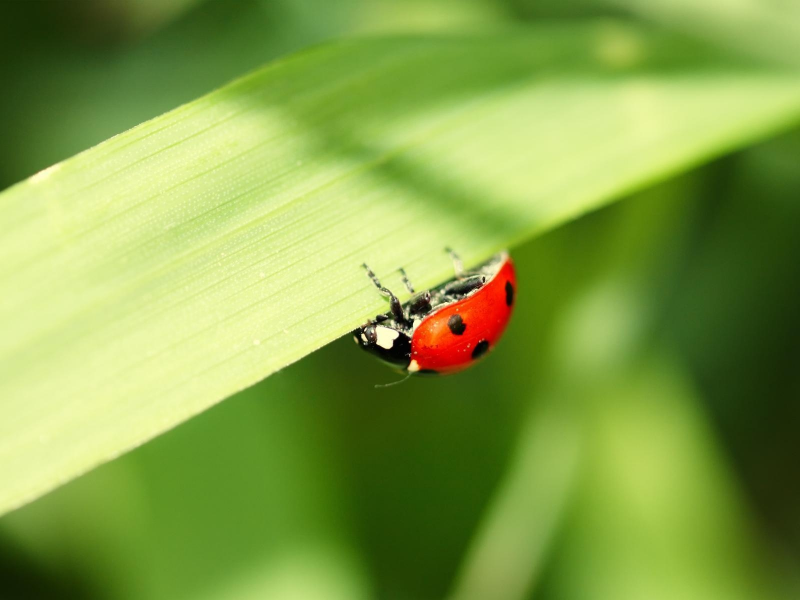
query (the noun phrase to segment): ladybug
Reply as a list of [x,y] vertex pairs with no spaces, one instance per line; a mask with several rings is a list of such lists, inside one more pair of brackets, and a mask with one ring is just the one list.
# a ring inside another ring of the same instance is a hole
[[[513,310],[516,286],[515,269],[507,252],[498,254],[473,270],[464,271],[461,261],[453,251],[448,249],[455,267],[455,278],[434,289],[413,295],[407,303],[401,304],[396,295],[382,285],[367,264],[362,265],[374,285],[389,301],[390,311],[371,320],[353,332],[356,342],[359,346],[395,368],[408,374],[450,374],[465,369],[487,354],[502,336]],[[403,282],[409,292],[415,294],[404,270],[400,269]]]

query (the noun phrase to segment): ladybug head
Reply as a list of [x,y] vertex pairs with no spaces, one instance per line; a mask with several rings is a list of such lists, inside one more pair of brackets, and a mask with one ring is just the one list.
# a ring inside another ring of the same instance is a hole
[[369,322],[353,332],[356,343],[363,349],[391,365],[404,369],[409,365],[411,354],[411,338],[405,333],[396,328],[378,323]]

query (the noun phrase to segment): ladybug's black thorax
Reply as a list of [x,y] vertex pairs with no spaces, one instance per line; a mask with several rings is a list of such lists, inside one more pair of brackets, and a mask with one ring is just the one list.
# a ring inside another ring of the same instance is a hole
[[404,369],[409,365],[411,356],[411,337],[403,331],[390,325],[386,325],[380,323],[368,323],[353,332],[356,341],[360,347],[383,361],[400,368]]

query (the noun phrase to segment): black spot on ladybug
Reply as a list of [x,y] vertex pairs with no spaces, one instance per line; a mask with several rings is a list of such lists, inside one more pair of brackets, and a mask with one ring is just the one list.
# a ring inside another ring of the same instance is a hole
[[484,355],[488,351],[489,347],[489,342],[486,340],[481,340],[474,348],[471,356],[473,360],[477,359]]
[[447,325],[451,332],[455,335],[462,335],[466,329],[466,325],[459,314],[453,314],[448,320]]
[[420,375],[431,376],[435,376],[439,374],[438,371],[431,369],[422,369],[416,372],[416,374]]
[[513,286],[510,281],[507,281],[505,285],[506,303],[508,306],[512,306],[514,299],[514,290]]

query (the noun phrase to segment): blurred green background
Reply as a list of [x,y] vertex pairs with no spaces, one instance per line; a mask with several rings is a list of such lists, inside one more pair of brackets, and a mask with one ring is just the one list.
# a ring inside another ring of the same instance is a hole
[[[800,134],[789,131],[781,137],[722,159],[563,227],[516,250],[520,284],[515,318],[499,350],[478,367],[454,378],[415,380],[380,391],[372,386],[396,376],[355,349],[348,338],[337,342],[127,455],[0,519],[0,598],[360,598],[751,599],[800,597],[800,480],[797,465],[800,385]],[[43,0],[0,2],[0,140],[0,189],[284,54],[336,37],[399,32],[479,31],[542,19],[578,20],[601,16],[656,20],[655,26],[681,28],[696,15],[642,10],[639,2],[496,0]],[[735,8],[771,6],[719,1],[706,4],[705,27],[693,27],[724,46],[737,39]],[[765,45],[751,36],[736,50],[761,53]],[[789,3],[786,15],[800,15]]]

